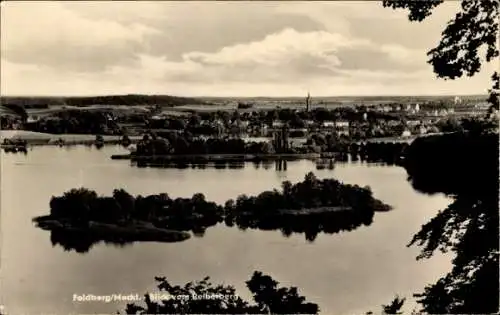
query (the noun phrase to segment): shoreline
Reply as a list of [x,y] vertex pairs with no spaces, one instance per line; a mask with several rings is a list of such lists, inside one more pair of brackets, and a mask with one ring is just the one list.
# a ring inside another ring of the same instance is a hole
[[[16,141],[25,141],[27,146],[57,146],[80,145],[96,144],[96,134],[54,134],[35,132],[20,130],[0,130],[0,137],[1,143],[6,139]],[[123,135],[102,135],[102,144],[121,144]],[[133,145],[142,140],[142,136],[129,136],[130,141]],[[62,138],[63,143],[59,143]],[[4,147],[3,142],[0,147]]]
[[287,153],[283,154],[199,154],[177,155],[173,154],[167,155],[143,156],[134,156],[131,154],[116,154],[111,156],[111,159],[116,160],[130,160],[142,162],[153,161],[160,159],[164,161],[177,161],[182,160],[187,161],[200,162],[200,160],[208,162],[217,161],[243,161],[266,160],[291,159],[289,160],[300,159],[312,159],[321,157],[319,153]]
[[179,242],[191,238],[191,234],[187,232],[155,227],[152,223],[144,221],[135,221],[123,226],[117,224],[92,221],[87,221],[88,227],[80,227],[76,226],[69,221],[64,219],[56,218],[47,215],[45,216],[39,216],[32,219],[38,228],[50,231],[59,231],[71,233],[91,233],[93,237],[100,238],[104,240],[115,237],[120,238],[128,238],[131,242],[136,241],[172,242]]

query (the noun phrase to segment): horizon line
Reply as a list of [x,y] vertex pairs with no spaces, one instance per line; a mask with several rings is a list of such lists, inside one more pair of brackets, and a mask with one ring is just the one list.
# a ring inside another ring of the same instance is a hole
[[[5,98],[21,97],[30,98],[34,98],[38,97],[43,98],[55,98],[59,97],[64,98],[78,98],[101,97],[124,96],[165,96],[185,98],[300,98],[307,97],[307,94],[303,95],[292,95],[272,96],[260,95],[256,96],[240,95],[225,96],[209,95],[197,95],[199,96],[187,95],[161,94],[131,93],[121,94],[104,94],[82,95],[23,95],[19,94],[15,95],[0,95],[0,97]],[[438,97],[483,96],[488,96],[488,93],[478,93],[476,94],[402,94],[358,95],[311,95],[311,98],[348,98],[371,97]]]

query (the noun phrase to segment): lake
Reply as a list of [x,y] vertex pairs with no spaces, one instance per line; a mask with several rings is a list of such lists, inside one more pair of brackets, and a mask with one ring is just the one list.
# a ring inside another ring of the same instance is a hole
[[[82,146],[65,148],[37,147],[29,150],[27,155],[2,153],[1,174],[1,233],[2,239],[0,282],[1,302],[9,314],[23,314],[114,313],[125,308],[127,302],[73,302],[73,294],[123,294],[156,292],[154,276],[165,276],[175,285],[210,276],[213,283],[234,284],[241,296],[250,297],[245,285],[255,269],[268,274],[285,286],[296,286],[307,300],[319,304],[322,314],[359,314],[371,310],[379,313],[381,304],[388,304],[396,293],[410,298],[413,293],[422,291],[426,284],[432,283],[451,269],[450,257],[438,253],[432,259],[416,262],[417,248],[405,247],[416,231],[439,210],[444,209],[451,201],[443,195],[424,195],[414,190],[406,180],[404,168],[354,163],[337,163],[334,170],[316,170],[312,161],[289,162],[286,172],[261,167],[257,169],[251,164],[241,169],[160,169],[131,167],[128,160],[110,160],[110,155],[128,153],[121,147],[107,146],[100,150]],[[200,191],[209,199],[221,203],[240,194],[253,194],[279,187],[283,180],[300,181],[308,171],[313,171],[319,178],[334,177],[346,183],[371,186],[375,197],[394,207],[393,211],[375,214],[372,225],[333,235],[321,234],[311,244],[302,233],[284,237],[280,231],[241,230],[220,225],[208,229],[203,237],[194,237],[181,243],[135,243],[122,248],[98,243],[87,253],[65,252],[61,246],[52,247],[49,232],[35,228],[31,220],[35,216],[48,214],[50,197],[77,187],[85,187],[109,196],[115,188],[123,188],[133,195],[166,192],[172,197],[189,197]]]

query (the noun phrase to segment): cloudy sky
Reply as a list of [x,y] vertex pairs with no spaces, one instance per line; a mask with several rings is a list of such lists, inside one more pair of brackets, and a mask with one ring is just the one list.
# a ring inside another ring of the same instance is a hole
[[437,80],[426,60],[426,52],[439,42],[441,31],[458,10],[459,2],[449,1],[439,7],[429,19],[421,23],[410,23],[404,11],[395,11],[383,8],[380,2],[236,2],[97,2],[1,2],[1,95],[87,95],[136,93],[196,96],[301,96],[310,91],[312,95],[332,96],[339,95],[379,95],[474,94],[485,93],[489,86],[493,65],[486,67],[476,77],[452,81]]

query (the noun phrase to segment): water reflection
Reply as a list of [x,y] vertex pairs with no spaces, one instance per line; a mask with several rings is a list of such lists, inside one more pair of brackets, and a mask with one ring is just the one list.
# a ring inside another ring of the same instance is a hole
[[121,245],[136,241],[155,241],[162,242],[182,241],[188,239],[189,235],[180,231],[192,231],[197,237],[202,237],[206,229],[224,221],[227,227],[236,226],[240,229],[281,230],[284,236],[288,237],[293,233],[304,233],[307,241],[313,242],[320,232],[330,234],[353,230],[362,225],[371,225],[375,211],[390,211],[392,207],[373,197],[370,187],[362,187],[345,184],[335,179],[319,179],[310,171],[305,177],[303,181],[293,184],[289,181],[282,181],[282,190],[264,191],[255,196],[239,195],[236,200],[228,199],[223,206],[207,200],[203,194],[197,193],[191,198],[171,198],[165,193],[154,195],[134,197],[123,189],[115,189],[111,197],[99,196],[95,191],[84,188],[72,189],[59,196],[50,198],[50,214],[33,218],[38,228],[51,231],[52,246],[60,245],[67,250],[74,249],[78,252],[87,252],[94,243],[102,242]]
[[254,161],[250,162],[240,161],[226,161],[204,162],[198,162],[194,163],[182,161],[177,161],[169,163],[160,163],[156,164],[151,162],[147,163],[143,161],[131,161],[130,164],[131,166],[143,168],[147,167],[158,168],[185,169],[191,168],[192,169],[207,169],[211,168],[218,169],[227,169],[234,170],[243,169],[251,163],[255,169],[264,168],[262,169],[268,170],[272,168],[273,164],[276,171],[287,171],[287,160],[278,160],[274,161],[268,160],[264,160],[262,161]]
[[293,234],[304,234],[306,240],[310,242],[314,241],[320,233],[331,234],[353,231],[362,225],[369,226],[373,221],[374,212],[356,212],[348,210],[342,211],[308,215],[301,216],[297,215],[281,216],[269,216],[256,220],[255,217],[240,217],[233,222],[226,220],[226,225],[231,227],[235,225],[241,230],[245,230],[249,228],[263,230],[279,230],[284,237],[289,237]]
[[197,192],[204,192],[208,200],[213,200],[220,204],[242,193],[255,195],[263,191],[278,188],[283,180],[301,181],[306,173],[315,169],[315,165],[309,161],[288,162],[287,171],[275,172],[273,163],[270,171],[265,171],[261,163],[256,170],[253,163],[246,163],[246,167],[237,170],[193,169],[142,169],[131,167],[128,161],[114,161],[109,158],[112,154],[122,154],[127,152],[119,146],[106,146],[100,151],[90,147],[76,146],[67,151],[54,147],[36,147],[26,155],[4,154],[2,158],[2,270],[2,303],[8,306],[11,314],[67,314],[114,313],[125,306],[123,302],[101,303],[74,303],[70,293],[110,294],[114,292],[137,293],[142,294],[151,289],[151,276],[166,275],[174,282],[183,283],[210,274],[214,281],[235,284],[245,283],[250,272],[258,268],[301,288],[306,296],[313,296],[324,314],[358,314],[386,302],[395,292],[408,296],[434,281],[450,268],[447,257],[436,257],[424,263],[415,261],[415,251],[404,247],[423,222],[440,209],[446,208],[450,200],[441,195],[431,197],[415,192],[406,181],[405,169],[361,163],[336,163],[334,171],[325,170],[317,171],[318,177],[327,178],[336,177],[347,183],[371,186],[375,196],[396,207],[393,212],[377,214],[368,229],[362,225],[353,232],[330,235],[320,232],[313,243],[306,242],[303,234],[293,234],[287,238],[282,236],[280,231],[265,231],[249,228],[244,232],[236,227],[228,228],[223,223],[207,229],[203,237],[193,237],[185,242],[165,244],[151,242],[130,244],[123,251],[113,245],[95,244],[86,255],[63,251],[61,246],[53,247],[49,239],[49,232],[33,228],[32,217],[46,214],[50,197],[61,193],[72,187],[87,187],[103,195],[110,195],[114,188],[124,187],[132,195],[149,195],[167,191],[174,196],[188,197]]
[[[208,161],[202,158],[194,158],[190,161],[181,158],[168,161],[157,162],[142,160],[134,160],[130,162],[130,166],[143,168],[146,167],[159,168],[190,169],[205,169],[209,168],[222,169],[243,169],[250,161],[256,170],[261,167],[267,170],[272,169],[273,161],[275,166],[273,170],[280,171],[287,171],[287,166],[289,161],[296,161],[302,159],[291,158],[271,160],[264,159],[251,161],[228,159],[220,159],[216,161]],[[373,163],[381,166],[385,165],[394,166],[392,165],[402,166],[402,162],[398,155],[382,155],[377,150],[368,154],[361,154],[354,152],[348,153],[344,152],[336,153],[332,157],[322,158],[311,158],[303,159],[313,161],[317,170],[322,170],[327,169],[332,171],[335,167],[335,163],[355,163],[359,162],[369,164]],[[94,149],[101,150],[106,146],[111,146],[116,147],[119,145],[114,145],[98,143],[87,143],[83,145],[90,150]],[[1,150],[7,153],[19,153],[28,154],[27,148],[15,148],[5,147]],[[80,145],[60,145],[61,149],[68,151],[74,150]]]
[[[275,217],[271,216],[257,220],[252,220],[249,218],[239,218],[234,222],[228,219],[225,221],[225,225],[229,227],[237,226],[239,230],[254,229],[266,231],[276,230],[281,232],[284,237],[289,237],[293,234],[304,234],[305,239],[310,242],[314,241],[320,233],[330,234],[334,234],[353,231],[363,225],[368,226],[372,224],[373,220],[374,212],[358,213],[351,211],[344,211],[343,213],[337,212],[303,216],[293,216],[295,215]],[[101,243],[122,248],[135,242],[141,242],[148,241],[157,242],[155,238],[149,239],[139,239],[135,236],[126,237],[128,236],[98,235],[90,232],[59,230],[50,230],[50,239],[53,247],[61,246],[65,251],[74,251],[78,253],[87,253],[96,244]],[[207,227],[203,226],[192,226],[192,232],[195,237],[204,237]]]
[[25,155],[29,154],[27,148],[24,146],[19,147],[13,146],[11,147],[2,147],[1,150],[6,153],[21,153]]
[[278,171],[286,171],[287,169],[287,161],[285,160],[279,160],[275,161],[275,170]]
[[50,233],[50,240],[53,247],[60,246],[67,252],[74,251],[78,253],[86,253],[95,245],[102,242],[107,245],[117,246],[118,247],[123,248],[134,243],[134,240],[128,240],[124,238],[120,237],[115,238],[111,237],[108,238],[98,237],[92,233],[82,232],[75,232],[59,230],[51,230]]

